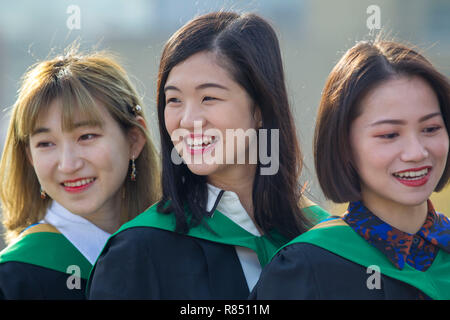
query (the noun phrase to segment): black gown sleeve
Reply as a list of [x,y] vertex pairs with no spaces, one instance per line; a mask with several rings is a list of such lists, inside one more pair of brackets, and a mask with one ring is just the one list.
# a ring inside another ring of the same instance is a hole
[[85,299],[86,280],[80,279],[80,287],[71,289],[67,288],[67,280],[70,275],[65,273],[30,264],[19,262],[7,262],[0,265],[0,298],[10,300],[81,300]]
[[311,265],[306,252],[302,250],[296,250],[291,246],[287,246],[281,250],[263,270],[259,280],[250,295],[249,299],[254,300],[280,300],[303,299],[319,299],[315,270]]
[[160,297],[158,280],[154,262],[149,253],[149,246],[143,244],[139,236],[141,230],[134,228],[120,233],[109,240],[107,245],[99,257],[89,280],[90,281],[87,295],[88,299],[115,299],[119,300],[134,299],[159,299]]
[[89,287],[87,295],[88,299],[158,299],[162,300],[179,299],[183,300],[216,299],[246,299],[250,293],[234,246],[217,243],[151,227],[135,227],[120,232],[109,240],[98,260],[91,275]]
[[378,300],[383,299],[393,300],[406,299],[427,299],[428,297],[418,289],[399,280],[380,274],[379,287],[368,286],[368,280],[372,273],[367,273],[367,268],[314,245],[306,243],[296,243],[283,248],[264,269],[258,282],[251,294],[249,299],[324,299],[351,300],[374,299]]

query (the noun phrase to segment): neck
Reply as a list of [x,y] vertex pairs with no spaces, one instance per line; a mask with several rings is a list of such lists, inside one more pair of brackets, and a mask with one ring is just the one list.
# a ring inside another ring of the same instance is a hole
[[88,220],[99,228],[108,233],[112,234],[118,230],[121,224],[121,216],[120,212],[122,203],[120,195],[117,195],[113,205],[104,206],[95,212],[84,217],[84,218]]
[[106,232],[110,234],[112,234],[118,230],[120,226],[120,215],[117,219],[113,219],[109,216],[110,217],[84,217],[99,228]]
[[256,165],[247,165],[232,172],[232,173],[228,171],[226,175],[214,174],[208,176],[207,182],[221,189],[228,191],[232,191],[237,194],[242,205],[252,220],[254,220],[252,190],[253,192],[253,183],[256,170]]
[[375,215],[382,220],[397,229],[410,234],[415,234],[423,225],[426,219],[428,208],[427,201],[416,205],[407,206],[402,204],[391,202],[383,201],[379,199],[376,199],[372,196],[362,194],[363,202],[366,207]]

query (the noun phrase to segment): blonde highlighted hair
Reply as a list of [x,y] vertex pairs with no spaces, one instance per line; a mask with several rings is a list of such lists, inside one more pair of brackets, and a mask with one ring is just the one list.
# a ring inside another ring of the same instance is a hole
[[143,105],[125,71],[111,54],[104,52],[80,53],[77,45],[72,45],[64,54],[53,59],[40,62],[30,67],[23,77],[17,100],[14,104],[0,165],[0,194],[4,226],[6,230],[5,240],[8,242],[15,237],[27,226],[37,222],[43,218],[52,199],[40,199],[40,185],[34,170],[27,157],[27,151],[30,136],[34,129],[38,115],[45,111],[56,97],[62,100],[62,130],[73,130],[74,113],[78,113],[95,123],[102,123],[95,101],[100,101],[125,132],[132,127],[138,127],[146,136],[146,143],[135,163],[138,174],[136,182],[126,178],[122,188],[122,222],[130,220],[158,200],[160,195],[160,180],[158,155],[146,129],[137,120],[137,116],[145,117],[143,109],[139,110],[135,107]]

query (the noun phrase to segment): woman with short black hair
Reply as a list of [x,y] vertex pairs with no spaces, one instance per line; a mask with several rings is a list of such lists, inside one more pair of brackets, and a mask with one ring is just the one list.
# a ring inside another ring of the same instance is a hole
[[450,299],[450,223],[448,217],[435,211],[429,198],[432,192],[442,190],[449,180],[449,128],[450,88],[448,79],[437,71],[421,54],[401,44],[378,39],[374,42],[360,42],[348,51],[330,73],[323,91],[317,119],[314,144],[317,175],[325,196],[338,203],[350,202],[347,212],[343,216],[327,219],[280,250],[264,271],[251,297],[261,299]]

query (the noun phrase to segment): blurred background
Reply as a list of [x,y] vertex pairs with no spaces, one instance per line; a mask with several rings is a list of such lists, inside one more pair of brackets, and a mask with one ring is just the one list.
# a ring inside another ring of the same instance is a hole
[[[321,192],[315,176],[312,155],[312,136],[317,108],[321,91],[328,73],[346,50],[360,40],[369,39],[380,30],[397,39],[417,46],[442,73],[450,77],[450,0],[244,0],[126,0],[58,0],[18,0],[14,1],[0,0],[0,146],[2,150],[9,119],[9,110],[14,103],[23,73],[34,63],[60,53],[76,39],[80,40],[82,50],[106,49],[117,53],[143,98],[155,144],[159,145],[155,104],[155,94],[158,64],[163,45],[173,32],[196,15],[220,9],[230,9],[242,12],[255,12],[270,20],[280,38],[289,95],[296,121],[298,134],[305,157],[303,180],[309,182],[308,193],[311,199],[338,215],[345,210],[346,205],[337,205],[326,201]],[[438,211],[450,214],[450,187],[431,197]],[[4,246],[0,240],[0,250]]]

